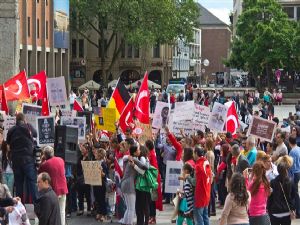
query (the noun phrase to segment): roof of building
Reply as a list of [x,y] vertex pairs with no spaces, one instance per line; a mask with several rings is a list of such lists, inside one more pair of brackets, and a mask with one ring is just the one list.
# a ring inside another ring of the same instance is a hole
[[201,26],[210,26],[214,25],[227,27],[229,26],[214,15],[208,10],[200,4],[198,2],[198,6],[200,10],[200,14],[199,19],[198,17]]

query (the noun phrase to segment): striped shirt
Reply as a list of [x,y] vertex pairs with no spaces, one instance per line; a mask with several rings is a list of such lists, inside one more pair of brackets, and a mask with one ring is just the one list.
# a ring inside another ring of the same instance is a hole
[[194,197],[193,188],[190,182],[186,179],[184,182],[183,187],[184,192],[187,204],[187,211],[183,213],[187,214],[191,213],[193,210],[194,201]]

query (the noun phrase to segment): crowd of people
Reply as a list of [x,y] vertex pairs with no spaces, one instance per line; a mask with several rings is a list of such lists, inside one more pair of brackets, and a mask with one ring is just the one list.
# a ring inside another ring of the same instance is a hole
[[[66,163],[62,158],[55,156],[55,149],[49,145],[40,149],[36,144],[36,130],[25,119],[22,113],[16,114],[16,125],[9,129],[6,140],[1,140],[1,159],[0,210],[1,224],[7,224],[7,219],[18,201],[34,203],[34,210],[39,220],[39,225],[64,225],[67,218],[74,216],[86,216],[93,217],[100,222],[111,220],[116,217],[120,224],[135,224],[140,225],[157,224],[156,210],[163,210],[163,203],[169,204],[176,195],[176,215],[172,220],[178,225],[187,224],[208,225],[211,217],[220,217],[219,224],[282,225],[291,224],[291,219],[300,217],[300,203],[298,189],[300,177],[300,128],[299,120],[300,106],[296,104],[296,114],[291,114],[281,123],[275,114],[273,104],[282,102],[282,95],[280,91],[275,95],[265,91],[262,96],[247,92],[240,94],[236,92],[230,97],[226,97],[224,91],[215,91],[212,95],[202,90],[187,89],[185,97],[182,91],[178,94],[172,93],[167,97],[164,92],[151,90],[150,108],[153,113],[157,101],[169,101],[171,105],[177,101],[194,100],[197,104],[209,106],[217,102],[223,104],[230,100],[234,101],[242,122],[249,126],[252,114],[275,121],[278,125],[271,143],[247,135],[247,128],[239,129],[234,137],[231,133],[217,133],[207,129],[203,132],[199,130],[192,135],[186,135],[183,130],[176,138],[167,125],[143,143],[139,141],[138,136],[131,128],[127,128],[126,132],[122,132],[116,123],[116,132],[97,131],[94,126],[92,132],[86,135],[86,139],[77,146],[80,153],[77,164]],[[183,161],[182,173],[178,178],[184,184],[176,194],[165,193],[166,168],[168,161]],[[103,181],[101,186],[86,184],[81,161],[98,161],[102,169],[99,178]],[[90,110],[90,106],[106,105],[104,97],[99,100],[95,92],[90,99],[88,92],[81,94],[82,107],[86,110]],[[79,96],[71,92],[69,97],[71,106]],[[3,134],[3,119],[0,118],[0,133]],[[222,213],[218,215],[216,208],[222,209]],[[254,104],[258,105],[258,111],[253,110]],[[59,121],[59,112],[56,117]]]

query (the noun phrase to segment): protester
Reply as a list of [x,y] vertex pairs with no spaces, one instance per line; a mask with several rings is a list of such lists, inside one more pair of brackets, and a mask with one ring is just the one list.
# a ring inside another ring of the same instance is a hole
[[39,224],[44,225],[61,225],[61,220],[59,204],[58,198],[54,191],[53,190],[50,185],[51,181],[51,179],[48,173],[43,172],[39,174],[37,180],[39,195],[34,205],[34,211],[38,218],[39,222]]
[[277,146],[275,151],[273,153],[272,158],[273,162],[277,160],[280,156],[283,156],[288,154],[288,150],[287,147],[284,142],[285,138],[285,133],[284,133],[280,131],[276,134],[276,142]]
[[236,158],[236,165],[234,171],[242,174],[244,170],[250,167],[250,165],[247,159],[240,151],[240,147],[236,144],[232,146],[231,150],[232,156]]
[[3,183],[7,185],[11,194],[12,193],[14,192],[14,176],[12,168],[11,153],[11,151],[8,151],[7,143],[4,140],[1,145],[2,157],[2,179]]

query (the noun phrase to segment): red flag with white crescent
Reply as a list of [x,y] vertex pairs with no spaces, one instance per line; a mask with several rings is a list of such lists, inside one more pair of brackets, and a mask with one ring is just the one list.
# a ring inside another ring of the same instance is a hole
[[30,94],[34,96],[30,96],[37,99],[43,99],[44,97],[44,91],[46,88],[46,81],[47,77],[45,71],[42,71],[37,74],[32,76],[27,79],[27,82],[30,89]]
[[3,84],[6,98],[7,101],[22,100],[24,100],[30,98],[28,86],[27,82],[26,73],[25,71],[21,71],[21,72],[10,79]]
[[236,111],[235,105],[233,101],[231,101],[224,104],[228,107],[228,109],[226,121],[226,131],[232,133],[233,137],[236,137],[237,133],[236,132],[239,127],[239,124],[238,115]]
[[149,110],[150,94],[148,88],[148,73],[146,72],[138,93],[135,99],[135,108],[134,115],[141,123],[145,124],[149,124],[150,120],[149,119],[150,114]]
[[123,111],[120,116],[119,123],[119,125],[123,132],[125,132],[127,128],[132,128],[134,126],[133,115],[134,106],[133,99],[131,98],[126,105]]
[[7,116],[9,114],[9,110],[6,99],[4,89],[2,84],[0,87],[0,92],[1,106],[1,110],[6,112]]
[[50,112],[48,97],[46,85],[45,85],[42,101],[42,116],[49,116]]

